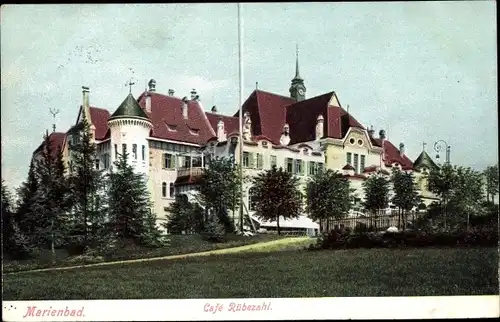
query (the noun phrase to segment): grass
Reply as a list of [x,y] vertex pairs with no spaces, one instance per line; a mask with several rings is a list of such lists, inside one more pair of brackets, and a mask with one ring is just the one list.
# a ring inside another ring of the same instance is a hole
[[426,248],[421,249],[365,249],[326,251],[245,252],[241,253],[188,258],[177,260],[166,260],[57,271],[5,275],[3,282],[3,300],[137,299],[285,297],[393,296],[471,295],[498,294],[498,254],[496,248]]
[[276,240],[279,240],[286,237],[270,234],[261,234],[250,237],[238,235],[228,235],[225,242],[215,243],[203,240],[199,235],[168,235],[169,240],[168,245],[160,248],[147,248],[129,244],[119,248],[111,255],[106,257],[102,260],[75,260],[75,256],[70,256],[63,250],[57,250],[56,256],[54,261],[49,251],[45,250],[37,254],[35,258],[17,261],[15,260],[4,259],[3,264],[3,269],[4,273],[53,267],[62,267],[79,265],[95,263],[104,261],[107,262],[138,259],[141,258],[150,258],[201,252],[216,250],[221,249],[226,249]]

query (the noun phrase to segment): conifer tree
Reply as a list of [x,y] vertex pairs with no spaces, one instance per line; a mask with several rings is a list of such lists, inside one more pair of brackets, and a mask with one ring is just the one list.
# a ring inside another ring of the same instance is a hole
[[25,234],[20,229],[20,225],[19,218],[16,213],[11,194],[2,179],[1,194],[1,204],[2,226],[2,244],[4,253],[8,254],[15,259],[22,259],[30,255],[32,248],[29,240]]
[[26,236],[32,236],[37,228],[37,221],[34,214],[32,210],[32,205],[39,186],[37,177],[35,173],[35,163],[32,161],[29,168],[27,180],[17,189],[18,201],[17,207],[16,216],[20,231]]
[[107,214],[105,210],[101,209],[99,200],[100,190],[104,189],[103,184],[104,178],[101,172],[95,168],[96,149],[87,119],[84,116],[82,120],[77,126],[73,133],[74,142],[70,146],[70,150],[71,164],[69,180],[73,208],[72,215],[71,243],[82,251],[87,251],[98,248],[104,243],[107,243],[107,237],[102,235],[102,227],[105,225]]
[[120,239],[128,239],[147,246],[160,246],[162,242],[161,232],[156,225],[156,217],[152,211],[152,207],[149,194],[144,176],[134,172],[133,167],[127,163],[128,154],[122,154],[114,164],[114,170],[110,175],[109,206],[110,222],[114,234]]
[[186,196],[176,196],[176,200],[172,203],[168,209],[170,216],[168,221],[165,226],[169,232],[173,234],[190,233],[202,233],[204,223],[203,219],[204,215],[203,211],[199,205],[189,202]]

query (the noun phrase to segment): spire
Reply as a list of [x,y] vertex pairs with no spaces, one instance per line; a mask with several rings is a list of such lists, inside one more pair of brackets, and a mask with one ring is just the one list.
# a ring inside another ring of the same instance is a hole
[[296,46],[296,73],[294,79],[302,79],[299,72],[299,54],[298,43]]

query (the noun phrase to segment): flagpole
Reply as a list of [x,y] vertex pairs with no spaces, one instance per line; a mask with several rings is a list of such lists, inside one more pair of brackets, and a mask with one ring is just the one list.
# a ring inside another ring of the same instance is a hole
[[243,128],[243,110],[242,112],[243,104],[243,64],[242,60],[243,44],[242,31],[243,33],[243,23],[241,15],[241,4],[237,2],[238,16],[238,40],[239,48],[238,52],[239,60],[239,111],[239,161],[240,187],[240,203],[239,207],[240,217],[240,222],[239,224],[240,232],[243,233],[243,172],[243,134],[242,136]]

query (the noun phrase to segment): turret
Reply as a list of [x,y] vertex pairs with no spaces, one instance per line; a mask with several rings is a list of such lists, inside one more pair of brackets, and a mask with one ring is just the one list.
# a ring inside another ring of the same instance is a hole
[[148,139],[152,124],[147,115],[142,109],[130,92],[125,99],[111,116],[108,121],[111,137],[110,141],[111,147],[111,163],[119,159],[122,154],[128,154],[128,163],[132,165],[135,172],[140,173],[148,174],[149,170],[149,150]]

